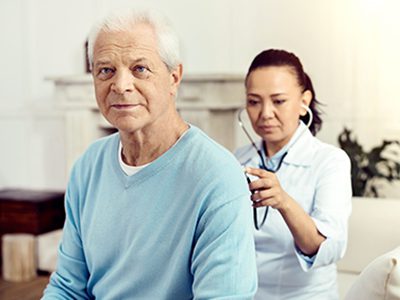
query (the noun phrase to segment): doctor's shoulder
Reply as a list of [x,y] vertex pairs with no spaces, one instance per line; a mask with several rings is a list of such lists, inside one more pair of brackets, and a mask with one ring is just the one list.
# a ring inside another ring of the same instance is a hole
[[339,165],[351,168],[350,167],[351,163],[349,157],[345,151],[337,146],[323,142],[315,137],[316,145],[315,160],[319,164],[335,165]]

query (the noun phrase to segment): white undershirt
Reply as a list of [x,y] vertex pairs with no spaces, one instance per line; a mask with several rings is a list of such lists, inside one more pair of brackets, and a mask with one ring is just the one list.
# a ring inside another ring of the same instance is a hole
[[[121,167],[123,171],[126,175],[130,176],[135,174],[152,163],[152,162],[139,166],[132,166],[125,163],[122,158],[122,145],[121,140],[119,144],[118,156],[119,162]],[[179,138],[176,142],[171,148],[177,144],[188,131],[187,129]]]
[[130,176],[135,174],[145,167],[151,164],[151,162],[140,166],[132,166],[125,163],[122,158],[122,144],[120,141],[119,146],[118,154],[119,153],[118,158],[119,156],[119,162],[121,167],[123,171],[126,175]]

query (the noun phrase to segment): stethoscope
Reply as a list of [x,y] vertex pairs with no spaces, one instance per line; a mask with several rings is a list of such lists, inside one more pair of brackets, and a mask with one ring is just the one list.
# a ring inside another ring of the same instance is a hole
[[[245,108],[241,108],[238,113],[238,122],[240,126],[245,133],[247,137],[256,151],[260,159],[260,163],[259,167],[264,170],[274,173],[278,172],[282,164],[284,159],[287,155],[290,149],[297,141],[308,129],[311,125],[313,120],[313,114],[310,108],[302,103],[302,107],[308,111],[309,117],[306,127],[291,144],[285,152],[281,157],[279,163],[275,169],[268,168],[264,159],[264,155],[262,154],[262,150],[267,154],[266,143],[262,143],[264,149],[260,149],[257,146],[249,133],[243,123],[241,116]],[[256,230],[259,230],[264,224],[266,220],[269,210],[269,206],[265,206],[265,211],[261,223],[258,223],[257,208],[253,206],[253,219]],[[245,173],[248,184],[252,183],[248,175]],[[254,191],[251,192],[254,194]]]

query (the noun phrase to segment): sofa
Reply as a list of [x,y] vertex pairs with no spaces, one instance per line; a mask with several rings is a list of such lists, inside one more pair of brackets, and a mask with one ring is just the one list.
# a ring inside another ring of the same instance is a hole
[[[400,273],[400,259],[396,260],[400,254],[400,211],[400,199],[368,198],[362,198],[354,197],[352,214],[349,221],[349,236],[347,250],[344,258],[339,261],[337,265],[338,269],[338,280],[340,299],[353,300],[368,300],[360,295],[362,292],[370,295],[370,299],[400,299],[396,297],[387,295],[385,296],[372,298],[372,294],[379,294],[373,290],[381,289],[382,293],[388,292],[384,290],[391,275],[394,279],[394,273],[388,273],[397,268],[396,272]],[[389,269],[386,273],[380,268],[383,263],[388,263],[385,267]],[[357,287],[363,290],[356,291]],[[400,282],[397,288],[400,289]],[[383,262],[384,258],[388,261]],[[395,253],[391,252],[396,249]],[[357,297],[353,296],[358,293]],[[377,278],[379,276],[383,278]]]
[[[338,269],[338,280],[340,299],[353,300],[367,300],[365,297],[361,298],[358,296],[354,298],[350,294],[360,294],[356,289],[360,284],[359,281],[367,282],[367,286],[378,289],[377,279],[372,280],[364,275],[360,276],[363,270],[378,276],[379,272],[373,268],[371,272],[371,267],[376,267],[376,260],[381,261],[385,255],[390,254],[392,250],[400,246],[400,199],[368,198],[362,198],[354,197],[352,214],[349,221],[349,237],[347,250],[344,258],[339,261],[337,265]],[[51,272],[55,269],[57,254],[57,245],[61,239],[62,231],[58,230],[53,232],[42,235],[38,237],[38,269]],[[383,299],[387,300],[400,299],[400,295],[399,298],[369,298],[372,299]],[[400,258],[397,266],[400,274]],[[398,248],[397,254],[400,256],[400,248]],[[365,286],[363,288],[364,292],[368,292]],[[384,280],[383,273],[381,280]],[[400,290],[400,282],[398,287]]]

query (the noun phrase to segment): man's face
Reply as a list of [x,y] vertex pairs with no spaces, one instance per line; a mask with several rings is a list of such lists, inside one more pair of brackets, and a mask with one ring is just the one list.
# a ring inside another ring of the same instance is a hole
[[157,124],[163,126],[170,116],[175,110],[174,99],[181,77],[181,66],[170,72],[159,56],[156,38],[152,28],[146,24],[137,24],[133,30],[121,32],[100,32],[94,46],[92,75],[94,79],[95,91],[97,103],[101,112],[108,121],[120,131],[128,133],[132,133],[138,130],[145,130],[151,126]]

